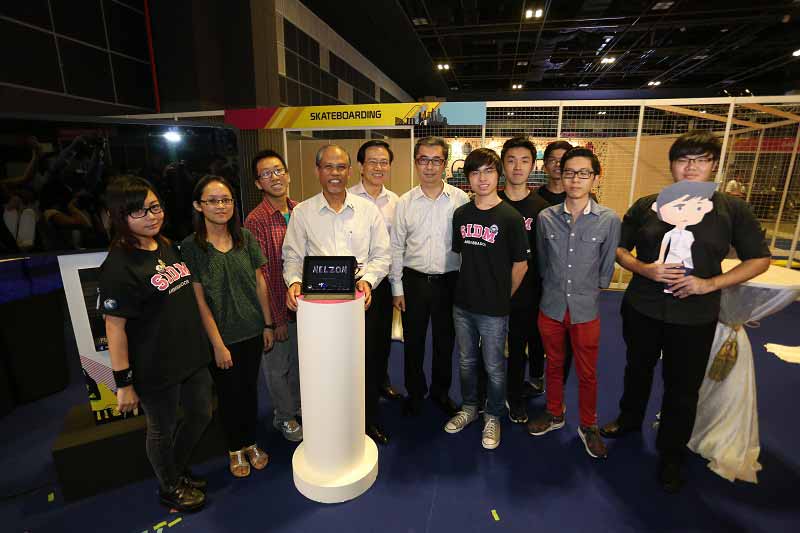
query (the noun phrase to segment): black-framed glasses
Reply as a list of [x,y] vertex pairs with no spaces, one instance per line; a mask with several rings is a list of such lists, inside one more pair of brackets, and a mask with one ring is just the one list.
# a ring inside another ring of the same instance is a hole
[[266,169],[257,174],[259,178],[267,179],[272,176],[280,177],[286,174],[288,172],[285,168],[276,168],[272,169]]
[[432,158],[423,157],[419,157],[415,160],[417,165],[425,167],[431,165],[436,168],[440,167],[445,164],[445,159],[436,157]]
[[562,179],[566,179],[568,180],[577,178],[581,180],[586,180],[592,178],[595,174],[594,170],[586,169],[581,169],[576,171],[570,169],[566,169],[562,171]]
[[706,166],[712,163],[715,159],[711,157],[705,156],[702,156],[693,158],[685,157],[679,157],[674,161],[680,165],[687,166],[692,163],[698,166]]
[[227,197],[225,198],[212,199],[204,200],[199,200],[199,203],[214,206],[222,206],[226,207],[231,206],[235,201],[231,198]]
[[146,208],[142,208],[131,211],[128,213],[130,217],[136,219],[140,218],[144,218],[149,213],[155,215],[159,214],[163,212],[162,206],[158,203],[155,203]]

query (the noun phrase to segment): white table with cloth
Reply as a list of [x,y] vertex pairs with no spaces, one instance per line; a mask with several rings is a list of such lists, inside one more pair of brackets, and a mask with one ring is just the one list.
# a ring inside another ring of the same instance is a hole
[[[722,290],[720,313],[705,378],[700,390],[696,420],[688,447],[709,461],[708,468],[731,482],[737,479],[757,483],[757,472],[762,469],[758,461],[760,450],[755,378],[752,349],[744,325],[753,326],[759,321],[785,308],[800,296],[800,272],[771,265],[766,272],[743,284]],[[792,354],[800,348],[767,344],[766,348],[788,362],[800,363],[800,359],[792,361]],[[739,260],[725,259],[721,265],[724,273],[739,265]]]

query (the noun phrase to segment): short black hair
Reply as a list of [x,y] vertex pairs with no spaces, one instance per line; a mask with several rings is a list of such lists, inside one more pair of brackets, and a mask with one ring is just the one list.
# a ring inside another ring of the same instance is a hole
[[259,151],[254,157],[252,161],[252,170],[253,176],[258,177],[257,164],[263,159],[271,157],[276,158],[280,161],[284,168],[284,169],[288,169],[286,163],[282,155],[275,151],[270,149],[264,149],[266,150]]
[[421,138],[416,141],[414,149],[414,158],[418,157],[419,148],[422,146],[438,146],[442,148],[445,161],[447,161],[449,157],[449,145],[443,138],[439,137],[431,136]]
[[507,140],[503,145],[500,156],[500,160],[504,160],[506,154],[510,149],[517,148],[525,148],[529,150],[532,156],[532,158],[535,162],[537,155],[537,150],[535,144],[526,136],[518,136]]
[[474,150],[466,157],[463,168],[464,175],[468,177],[470,173],[477,170],[484,165],[489,166],[493,166],[499,172],[501,169],[501,161],[498,155],[494,150],[487,148],[478,148]]
[[357,153],[357,160],[362,166],[365,161],[365,156],[366,150],[372,147],[380,147],[386,149],[389,155],[390,165],[393,161],[393,153],[388,142],[381,140],[369,140],[361,145]]
[[594,152],[588,148],[578,146],[580,147],[575,147],[567,151],[562,157],[560,164],[562,175],[567,161],[573,158],[580,157],[591,159],[592,169],[596,175],[600,175],[602,171],[600,161]]
[[558,140],[549,143],[546,147],[543,154],[543,159],[546,160],[550,154],[555,150],[564,149],[562,150],[569,151],[574,147],[570,143],[564,140]]
[[702,155],[707,153],[711,155],[714,160],[719,160],[721,153],[721,140],[710,132],[698,130],[692,130],[680,136],[671,146],[669,152],[669,159],[671,163],[679,158],[691,155]]

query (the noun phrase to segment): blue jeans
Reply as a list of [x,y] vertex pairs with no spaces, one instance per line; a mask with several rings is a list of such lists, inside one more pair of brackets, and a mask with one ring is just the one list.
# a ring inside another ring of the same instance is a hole
[[499,417],[503,414],[506,394],[506,380],[504,351],[508,325],[508,316],[491,316],[473,313],[454,305],[453,313],[459,361],[461,386],[463,405],[465,409],[477,409],[478,397],[477,387],[479,358],[482,351],[484,364],[488,377],[486,414]]

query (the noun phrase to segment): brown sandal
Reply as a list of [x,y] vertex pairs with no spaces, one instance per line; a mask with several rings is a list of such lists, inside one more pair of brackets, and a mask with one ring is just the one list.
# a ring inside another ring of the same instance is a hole
[[250,472],[250,464],[244,459],[245,449],[244,449],[233,452],[229,452],[230,463],[229,468],[234,477],[241,478],[249,476]]
[[269,461],[269,457],[267,453],[260,449],[256,443],[243,449],[246,454],[249,461],[253,468],[260,470],[264,469],[267,465]]

